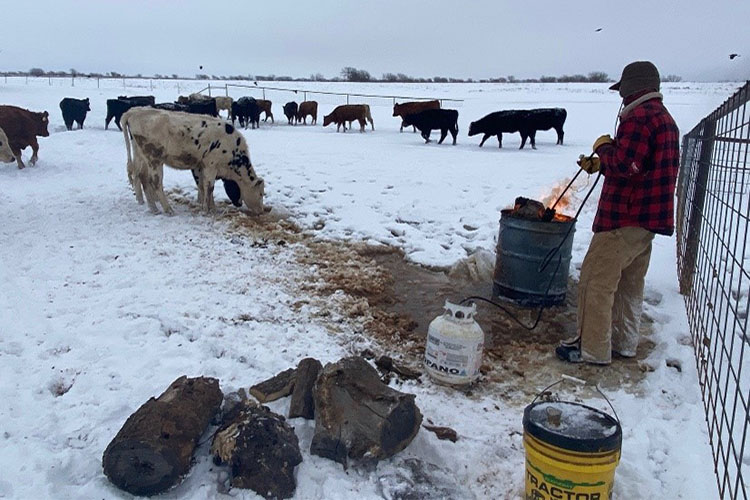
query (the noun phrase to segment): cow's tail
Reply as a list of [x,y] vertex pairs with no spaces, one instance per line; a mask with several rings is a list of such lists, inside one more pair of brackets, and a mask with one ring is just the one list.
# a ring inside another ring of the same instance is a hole
[[121,118],[121,124],[124,137],[127,154],[127,169],[128,179],[131,185],[134,186],[134,174],[135,174],[132,155],[131,152],[131,144],[129,127],[128,120],[129,116],[128,117],[127,113]]

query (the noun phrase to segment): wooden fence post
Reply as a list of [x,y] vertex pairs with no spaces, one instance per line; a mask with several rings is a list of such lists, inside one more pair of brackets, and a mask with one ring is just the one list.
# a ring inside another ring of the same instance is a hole
[[704,208],[715,138],[716,122],[714,116],[709,116],[705,121],[701,136],[695,140],[701,140],[701,148],[700,157],[697,163],[698,168],[691,201],[688,206],[689,213],[687,229],[687,237],[682,267],[679,278],[680,293],[687,296],[692,290],[698,252]]

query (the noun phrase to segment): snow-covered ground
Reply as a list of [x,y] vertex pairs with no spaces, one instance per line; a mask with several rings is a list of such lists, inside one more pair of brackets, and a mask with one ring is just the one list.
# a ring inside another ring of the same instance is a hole
[[[227,218],[196,213],[185,203],[173,203],[177,216],[155,216],[136,202],[126,180],[123,138],[114,125],[104,131],[105,100],[119,95],[154,94],[161,103],[177,99],[175,81],[110,82],[52,82],[0,81],[0,102],[51,112],[50,137],[40,139],[39,164],[19,171],[14,164],[0,164],[0,400],[0,498],[129,498],[106,480],[101,469],[101,454],[128,415],[182,374],[218,377],[225,393],[254,384],[312,355],[326,363],[349,353],[347,339],[332,332],[328,317],[297,306],[305,297],[298,284],[310,271],[295,258],[295,244],[275,245],[232,234]],[[401,248],[411,262],[445,268],[479,249],[494,250],[500,210],[522,195],[539,199],[576,173],[575,159],[602,133],[612,133],[620,99],[603,84],[459,84],[431,85],[288,83],[287,87],[384,95],[419,96],[464,100],[443,105],[460,110],[458,145],[425,145],[417,133],[399,133],[399,121],[391,116],[392,100],[350,97],[352,103],[367,102],[372,108],[376,131],[339,133],[321,126],[322,116],[346,98],[319,94],[307,94],[320,103],[318,126],[288,127],[280,106],[301,96],[270,90],[265,96],[273,101],[276,124],[245,132],[256,171],[267,180],[266,203],[277,213],[324,238],[383,243]],[[609,394],[624,426],[623,451],[615,482],[615,498],[717,498],[715,481],[682,297],[677,292],[674,238],[656,237],[646,293],[662,299],[645,307],[655,322],[650,365],[655,368],[638,387],[624,387]],[[417,459],[434,479],[430,498],[520,498],[523,491],[522,407],[481,395],[470,397],[427,381],[399,387],[416,394],[420,410],[439,425],[453,426],[461,437],[455,445],[422,431],[403,453],[371,470],[348,469],[308,453],[314,424],[293,418],[305,461],[297,469],[297,499],[389,498],[409,481],[407,459]],[[557,147],[554,131],[537,133],[537,150],[518,150],[518,134],[506,135],[502,150],[492,138],[480,150],[479,137],[467,138],[469,122],[502,108],[566,107],[565,145]],[[665,101],[683,133],[735,91],[738,84],[665,84]],[[163,498],[256,498],[252,492],[236,490],[221,494],[217,486],[222,474],[201,451],[188,478]],[[65,97],[91,97],[91,108],[84,131],[66,132],[57,103]],[[588,247],[596,194],[581,213],[573,248],[573,274]],[[166,169],[164,185],[173,197],[195,198],[196,191],[190,174]],[[180,82],[182,95],[204,87],[203,82]],[[270,404],[273,409],[286,414],[287,399]],[[665,365],[666,358],[680,362],[681,373]],[[230,89],[233,97],[261,92]],[[218,186],[216,200],[225,199]]]

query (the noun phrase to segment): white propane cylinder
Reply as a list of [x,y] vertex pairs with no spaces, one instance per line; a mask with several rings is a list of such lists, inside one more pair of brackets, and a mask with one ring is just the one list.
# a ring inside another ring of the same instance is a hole
[[425,350],[424,364],[426,372],[438,382],[453,385],[463,385],[475,381],[478,377],[482,359],[484,340],[484,334],[481,328],[474,319],[476,312],[476,304],[472,303],[468,306],[457,305],[446,300],[444,307],[444,314],[435,318],[429,325]]

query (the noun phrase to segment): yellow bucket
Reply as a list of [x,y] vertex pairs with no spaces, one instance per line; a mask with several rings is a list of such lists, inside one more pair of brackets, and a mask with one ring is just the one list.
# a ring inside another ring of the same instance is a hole
[[606,500],[611,498],[615,471],[620,458],[622,431],[619,421],[603,412],[587,406],[571,402],[535,402],[526,407],[523,418],[524,434],[523,440],[526,453],[525,500]]

